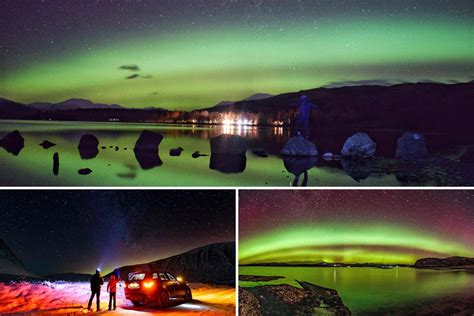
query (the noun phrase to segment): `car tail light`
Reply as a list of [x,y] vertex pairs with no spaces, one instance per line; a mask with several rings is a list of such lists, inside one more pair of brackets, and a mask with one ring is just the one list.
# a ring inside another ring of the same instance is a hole
[[140,284],[138,283],[130,283],[128,286],[129,289],[136,289],[140,288]]
[[150,288],[154,286],[155,284],[155,282],[153,281],[147,281],[149,282],[144,282],[143,284],[145,288]]

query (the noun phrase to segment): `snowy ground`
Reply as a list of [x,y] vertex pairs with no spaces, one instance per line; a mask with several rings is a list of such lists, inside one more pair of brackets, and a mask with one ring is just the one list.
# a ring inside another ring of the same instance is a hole
[[[89,282],[52,282],[34,283],[22,282],[9,284],[0,283],[0,314],[9,313],[19,313],[31,315],[76,315],[87,313],[86,309],[90,293]],[[101,298],[101,306],[102,312],[93,314],[130,315],[164,314],[179,315],[183,314],[206,315],[224,315],[235,314],[236,288],[201,284],[190,284],[193,295],[193,302],[182,304],[162,310],[151,307],[134,307],[131,302],[125,299],[122,281],[120,286],[117,291],[117,311],[108,313],[108,295],[105,284],[102,289]],[[95,312],[95,300],[93,306]]]

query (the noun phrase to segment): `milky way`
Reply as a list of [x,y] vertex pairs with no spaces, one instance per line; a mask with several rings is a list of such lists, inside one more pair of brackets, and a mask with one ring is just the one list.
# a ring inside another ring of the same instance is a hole
[[27,269],[39,275],[54,273],[72,272],[93,273],[97,266],[106,271],[125,265],[137,263],[144,263],[180,253],[212,243],[231,241],[235,240],[235,196],[233,191],[130,191],[126,190],[104,191],[0,191],[0,204],[0,237],[24,263]]
[[401,0],[307,1],[225,0],[193,1],[156,0],[128,1],[85,0],[43,1],[7,0],[0,3],[2,17],[0,32],[0,96],[23,102],[46,101],[55,102],[74,97],[84,98],[103,103],[116,103],[132,107],[159,106],[170,108],[189,109],[210,106],[222,100],[238,100],[257,92],[279,93],[328,85],[343,85],[353,81],[384,83],[427,80],[450,82],[473,80],[474,56],[472,15],[474,6],[471,0],[443,1]]
[[276,194],[271,191],[240,191],[239,232],[240,236],[239,255],[241,264],[278,262],[299,263],[316,263],[320,262],[413,264],[417,259],[424,257],[474,256],[474,193],[467,191],[398,191],[364,190],[358,191],[336,190],[326,191],[280,191]]

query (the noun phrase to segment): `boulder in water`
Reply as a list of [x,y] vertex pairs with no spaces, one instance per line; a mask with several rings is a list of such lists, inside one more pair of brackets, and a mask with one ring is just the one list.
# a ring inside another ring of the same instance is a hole
[[48,140],[44,140],[43,142],[38,145],[42,146],[44,149],[48,149],[52,147],[56,146],[56,144],[49,141]]
[[425,138],[421,133],[406,132],[397,140],[396,159],[403,160],[412,160],[425,159],[427,156],[427,150],[425,142]]
[[211,150],[211,154],[230,155],[245,155],[247,148],[246,143],[244,138],[237,135],[224,134],[210,139]]
[[469,145],[460,157],[460,162],[465,163],[474,163],[474,145]]
[[177,147],[179,148],[174,148],[170,149],[170,156],[180,156],[183,150],[183,148],[181,147]]
[[376,145],[370,137],[365,133],[361,133],[359,132],[348,138],[342,148],[341,153],[342,157],[347,157],[366,158],[374,156],[376,151]]
[[24,147],[24,139],[18,130],[16,130],[6,135],[1,139],[0,140],[0,147],[2,147],[8,152],[16,156],[20,153],[20,152]]
[[99,141],[96,136],[95,136],[91,134],[85,134],[81,136],[81,138],[78,147],[79,152],[82,159],[90,159],[94,158],[98,155],[99,151],[98,146],[99,145]]
[[162,165],[163,163],[159,156],[159,146],[163,138],[163,137],[160,133],[144,130],[140,135],[134,146],[134,154],[142,169],[147,170]]
[[282,156],[286,156],[307,157],[316,156],[318,155],[318,151],[315,145],[301,135],[297,135],[297,136],[290,138],[285,145],[281,153]]

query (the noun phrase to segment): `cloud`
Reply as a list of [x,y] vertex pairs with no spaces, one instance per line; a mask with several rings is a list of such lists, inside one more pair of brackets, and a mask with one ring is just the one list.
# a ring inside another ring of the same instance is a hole
[[128,64],[130,65],[123,65],[119,67],[119,69],[124,70],[135,71],[139,71],[140,69],[138,65],[132,64]]
[[137,74],[133,74],[131,75],[126,77],[126,79],[130,80],[131,79],[135,79],[139,78],[146,79],[150,79],[153,77],[150,75],[143,75]]

